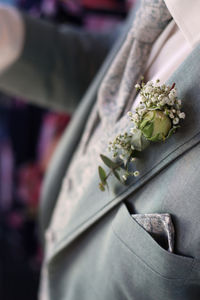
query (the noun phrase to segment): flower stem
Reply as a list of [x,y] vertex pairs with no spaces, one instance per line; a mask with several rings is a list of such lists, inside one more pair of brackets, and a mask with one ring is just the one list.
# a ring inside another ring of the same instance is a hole
[[123,165],[123,163],[120,164],[110,170],[105,179],[105,182],[112,173],[114,169],[115,171],[117,169]]

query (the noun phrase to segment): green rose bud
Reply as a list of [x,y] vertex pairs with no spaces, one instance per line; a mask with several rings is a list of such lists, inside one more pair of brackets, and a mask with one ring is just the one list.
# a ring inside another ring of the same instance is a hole
[[139,126],[139,128],[142,132],[146,139],[157,142],[165,140],[169,135],[170,132],[172,128],[172,124],[170,118],[161,111],[157,110],[153,110],[155,111],[150,111],[145,114]]

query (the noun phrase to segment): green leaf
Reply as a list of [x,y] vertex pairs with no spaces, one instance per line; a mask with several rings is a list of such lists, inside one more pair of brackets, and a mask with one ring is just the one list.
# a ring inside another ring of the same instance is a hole
[[180,126],[176,126],[176,127],[171,128],[166,138],[166,139],[170,137],[176,132],[177,128],[180,128]]
[[106,173],[104,169],[100,166],[98,168],[99,176],[101,180],[102,183],[105,183],[106,181]]
[[99,183],[99,188],[101,191],[105,191],[105,188],[103,184],[101,183]]
[[100,156],[105,165],[112,169],[115,168],[119,167],[118,166],[118,164],[114,162],[109,158],[106,156],[102,154],[100,154]]
[[121,183],[121,179],[119,173],[115,170],[113,170],[113,174]]

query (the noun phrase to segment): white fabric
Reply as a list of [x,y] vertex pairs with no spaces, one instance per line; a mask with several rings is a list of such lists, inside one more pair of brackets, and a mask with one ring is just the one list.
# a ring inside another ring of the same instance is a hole
[[7,6],[1,5],[0,6],[0,69],[1,73],[4,70],[14,62],[19,57],[23,47],[24,37],[24,27],[22,19],[16,9]]
[[200,10],[200,1],[198,0],[164,0],[172,16],[176,22],[186,39],[190,43],[192,47],[194,47],[199,43],[200,39],[200,16],[199,18]]
[[[145,76],[147,80],[152,79],[156,77],[160,78],[162,81],[166,81],[173,73],[183,61],[191,52],[192,48],[188,42],[185,39],[182,33],[178,28],[175,22],[173,20],[168,26],[160,37],[155,43],[152,48],[151,53],[149,59],[147,63],[147,67]],[[164,39],[164,44],[163,42]]]

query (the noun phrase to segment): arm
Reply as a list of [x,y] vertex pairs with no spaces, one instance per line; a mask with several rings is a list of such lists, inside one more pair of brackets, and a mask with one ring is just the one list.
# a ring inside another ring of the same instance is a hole
[[20,50],[20,54],[15,56],[4,71],[0,74],[0,89],[7,93],[27,98],[32,102],[50,108],[64,111],[73,112],[80,100],[83,94],[100,66],[115,38],[116,34],[98,34],[88,33],[82,30],[67,26],[57,26],[23,15],[21,19],[24,29],[23,45]]

